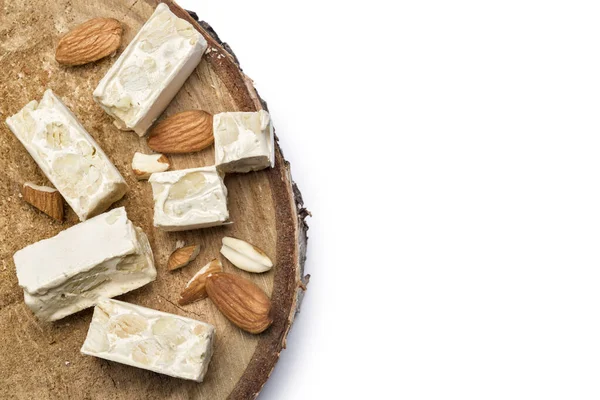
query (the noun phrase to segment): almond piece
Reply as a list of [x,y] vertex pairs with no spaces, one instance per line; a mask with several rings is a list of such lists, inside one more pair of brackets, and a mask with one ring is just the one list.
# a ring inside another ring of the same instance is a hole
[[167,265],[167,269],[171,271],[176,269],[181,268],[187,265],[196,258],[199,253],[200,249],[200,245],[192,245],[176,249],[170,256]]
[[114,53],[120,45],[122,36],[122,28],[121,24],[118,20],[111,18],[94,18],[76,27],[60,39],[56,49],[55,58],[58,63],[65,65],[73,66],[86,64],[101,59]]
[[49,216],[59,221],[62,221],[64,216],[64,201],[62,196],[56,189],[49,187],[36,185],[27,181],[23,185],[21,192],[23,199],[28,203]]
[[206,289],[206,280],[208,276],[214,273],[221,272],[223,271],[221,262],[217,259],[214,259],[207,264],[196,273],[187,284],[181,293],[178,302],[181,305],[186,305],[206,297],[207,296]]
[[262,332],[268,328],[273,322],[271,315],[271,301],[261,288],[252,282],[237,275],[222,272],[210,274],[206,280],[206,290],[209,297],[218,309],[222,313],[233,323],[240,328],[250,333],[257,334]]
[[186,153],[199,151],[211,145],[214,141],[213,130],[213,116],[205,111],[199,110],[191,110],[175,114],[158,123],[150,132],[148,141],[148,145],[153,151],[164,153]]
[[262,250],[255,246],[242,240],[231,237],[224,237],[222,240],[222,247],[220,251],[222,255],[226,257],[233,265],[245,271],[255,273],[261,273],[270,270],[273,266],[273,264],[269,257]]
[[137,152],[134,155],[132,162],[132,169],[134,174],[138,180],[148,179],[152,173],[159,172],[163,172],[168,170],[170,166],[170,163],[167,157],[161,154],[145,154]]

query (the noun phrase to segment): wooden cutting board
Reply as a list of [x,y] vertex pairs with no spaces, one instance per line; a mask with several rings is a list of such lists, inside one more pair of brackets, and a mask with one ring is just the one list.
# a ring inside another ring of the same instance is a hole
[[[52,236],[78,222],[72,210],[66,210],[66,221],[59,224],[26,204],[19,196],[19,187],[25,180],[44,185],[49,183],[32,159],[4,123],[0,123],[0,347],[0,399],[244,399],[256,397],[270,374],[283,347],[307,280],[303,275],[306,239],[305,210],[299,193],[292,181],[288,164],[277,145],[275,168],[252,173],[228,175],[225,180],[229,193],[228,205],[233,224],[229,226],[175,233],[160,232],[152,227],[153,206],[150,186],[146,181],[138,182],[132,175],[130,165],[134,151],[150,152],[145,140],[130,132],[120,132],[112,125],[112,121],[92,99],[92,91],[115,59],[109,58],[85,66],[68,68],[60,66],[54,61],[54,50],[59,38],[76,25],[94,17],[114,17],[123,23],[124,35],[121,52],[152,13],[158,2],[151,0],[0,0],[0,118],[2,122],[32,99],[40,99],[46,88],[51,88],[75,114],[124,176],[130,188],[129,194],[113,206],[126,206],[130,219],[148,234],[154,252],[158,274],[156,281],[119,298],[124,301],[208,322],[216,326],[217,335],[214,355],[204,382],[200,384],[82,355],[80,351],[93,311],[89,309],[54,323],[40,323],[24,304],[22,290],[18,287],[12,255],[24,246]],[[209,260],[219,256],[221,238],[226,235],[244,239],[263,249],[276,262],[273,270],[259,276],[239,271],[223,258],[224,270],[242,275],[258,284],[272,297],[274,324],[261,335],[246,334],[226,320],[208,299],[182,307],[177,304],[179,293],[189,279]],[[211,48],[161,118],[187,109],[202,109],[212,113],[227,111],[254,111],[265,107],[249,79],[241,71],[234,55],[206,23],[198,24],[174,2],[166,1],[174,13],[190,21],[206,38]],[[165,271],[166,260],[178,241],[201,245],[203,249],[194,263],[175,272]],[[214,164],[214,154],[211,148],[195,154],[170,156],[173,170]]]

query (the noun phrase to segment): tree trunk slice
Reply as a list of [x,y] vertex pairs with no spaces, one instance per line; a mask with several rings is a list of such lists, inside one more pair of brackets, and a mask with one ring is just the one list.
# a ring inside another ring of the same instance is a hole
[[[233,225],[185,232],[167,233],[152,228],[153,209],[151,187],[146,181],[137,182],[131,171],[131,160],[135,151],[150,153],[145,140],[130,132],[120,132],[112,124],[112,120],[92,99],[92,91],[114,61],[111,57],[82,67],[61,67],[54,61],[54,50],[59,38],[76,25],[94,17],[114,17],[124,24],[124,36],[119,55],[157,6],[156,0],[108,0],[100,2],[85,0],[0,0],[0,117],[3,121],[33,99],[40,99],[45,89],[50,87],[66,103],[119,169],[130,187],[129,193],[113,207],[126,206],[130,219],[148,234],[154,252],[158,274],[155,282],[120,297],[124,301],[208,322],[216,326],[217,336],[214,355],[204,382],[199,384],[83,355],[79,351],[87,332],[92,313],[89,309],[54,323],[44,323],[37,320],[23,302],[23,294],[18,285],[12,255],[24,246],[52,236],[78,222],[74,211],[67,209],[64,223],[55,222],[19,199],[19,187],[25,180],[44,185],[49,183],[27,152],[4,124],[0,124],[0,335],[0,399],[17,399],[251,399],[257,396],[274,367],[298,308],[308,277],[303,276],[307,227],[304,221],[307,214],[299,192],[291,178],[289,165],[277,144],[275,168],[246,174],[229,174],[225,180],[229,193],[228,204]],[[237,273],[257,283],[272,298],[274,324],[261,335],[247,334],[226,320],[208,299],[185,306],[177,305],[178,295],[189,279],[209,260],[218,256],[222,237],[227,235],[244,239],[263,249],[276,263],[272,271],[257,275],[238,270],[223,258],[225,271]],[[202,109],[212,113],[227,111],[253,111],[266,108],[249,79],[241,70],[235,56],[207,24],[197,22],[172,1],[165,1],[175,14],[190,21],[207,39],[210,50],[161,118],[189,109]],[[201,245],[202,251],[192,264],[170,273],[165,266],[178,241]],[[173,170],[214,164],[213,147],[197,153],[169,156]]]

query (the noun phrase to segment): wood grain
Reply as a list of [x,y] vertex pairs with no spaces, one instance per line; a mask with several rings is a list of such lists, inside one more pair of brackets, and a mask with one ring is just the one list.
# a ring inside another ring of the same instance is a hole
[[[229,193],[228,204],[233,225],[187,232],[165,233],[152,228],[151,188],[146,181],[136,181],[129,167],[135,151],[150,152],[145,140],[132,133],[119,132],[112,124],[112,120],[93,102],[91,92],[115,59],[108,58],[82,67],[62,67],[53,58],[58,39],[71,28],[93,17],[115,18],[123,22],[124,32],[120,53],[151,14],[158,2],[151,0],[108,0],[101,2],[82,0],[15,0],[8,2],[0,1],[0,107],[1,120],[16,112],[30,100],[40,98],[46,88],[51,88],[77,116],[127,180],[130,192],[114,206],[126,206],[130,219],[148,234],[155,256],[158,273],[156,282],[123,296],[122,300],[212,323],[218,328],[215,353],[204,383],[197,384],[79,354],[91,317],[90,309],[51,324],[38,322],[24,304],[22,290],[18,287],[12,255],[17,250],[36,241],[52,236],[77,222],[77,216],[69,208],[64,223],[52,221],[23,202],[18,195],[20,186],[25,180],[44,185],[48,182],[29,155],[4,124],[0,124],[0,299],[0,397],[4,399],[250,399],[257,395],[274,367],[298,307],[307,279],[303,274],[306,240],[305,210],[300,195],[292,181],[288,164],[277,145],[275,168],[246,174],[229,174],[225,180]],[[275,263],[273,270],[259,276],[239,271],[223,258],[224,270],[249,278],[272,297],[274,323],[268,330],[258,336],[245,333],[226,320],[207,299],[183,307],[177,304],[179,293],[191,277],[210,260],[219,256],[220,240],[225,235],[247,240],[264,250]],[[249,79],[241,71],[235,57],[207,25],[192,22],[207,40],[211,49],[164,113],[163,118],[188,109],[202,109],[213,114],[225,111],[252,111],[265,107]],[[201,254],[190,265],[172,272],[167,271],[166,263],[178,240],[202,246]],[[197,153],[171,156],[172,169],[213,165],[214,153],[211,147]],[[167,1],[174,13],[193,22],[189,15],[175,4]]]

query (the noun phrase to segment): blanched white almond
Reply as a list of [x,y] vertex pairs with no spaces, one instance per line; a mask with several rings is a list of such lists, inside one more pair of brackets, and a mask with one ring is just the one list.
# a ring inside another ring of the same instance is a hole
[[143,317],[136,315],[129,315],[125,314],[115,318],[108,331],[115,334],[120,338],[125,338],[129,336],[138,334],[146,329],[147,325],[146,321]]
[[231,237],[225,237],[221,240],[223,245],[220,251],[222,255],[226,257],[232,264],[239,268],[248,272],[259,273],[265,272],[269,270],[273,267],[273,264],[269,257],[260,249],[253,245],[242,240]]
[[140,180],[148,179],[152,173],[159,172],[163,172],[168,170],[170,166],[169,160],[163,154],[145,154],[137,152],[134,155],[132,162],[132,166],[133,172],[137,179]]

